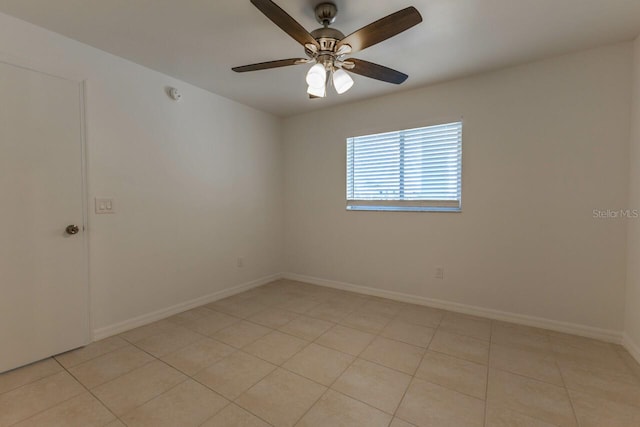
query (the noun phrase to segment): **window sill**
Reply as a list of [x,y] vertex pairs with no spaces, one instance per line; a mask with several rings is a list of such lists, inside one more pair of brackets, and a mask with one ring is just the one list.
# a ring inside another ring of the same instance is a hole
[[461,213],[461,208],[457,207],[438,207],[434,206],[430,207],[424,206],[347,206],[346,209],[348,211],[369,211],[392,212],[440,212]]

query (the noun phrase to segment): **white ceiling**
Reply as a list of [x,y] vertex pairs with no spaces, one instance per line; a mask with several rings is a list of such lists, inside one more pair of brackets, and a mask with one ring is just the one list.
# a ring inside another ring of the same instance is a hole
[[[631,39],[640,34],[640,0],[402,0],[396,1],[352,0],[334,0],[340,10],[334,27],[347,34],[373,21],[410,5],[416,6],[424,18],[423,23],[391,39],[358,53],[356,57],[379,63],[409,74],[409,79],[400,87],[354,75],[355,87],[345,95],[332,94],[324,100],[307,99],[304,77],[308,66],[298,66],[240,74],[231,71],[230,67],[271,60],[304,56],[303,49],[263,15],[247,0],[0,0],[0,11],[17,17],[251,106],[283,116],[421,86],[483,71],[525,62],[548,56]],[[275,0],[279,5],[309,30],[319,27],[314,18],[313,7],[323,0]]]

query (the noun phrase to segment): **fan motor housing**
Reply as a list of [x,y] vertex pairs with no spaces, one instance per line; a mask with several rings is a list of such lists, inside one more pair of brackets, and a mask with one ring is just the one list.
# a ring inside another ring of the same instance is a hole
[[320,46],[319,50],[322,51],[334,52],[337,42],[341,40],[346,36],[338,30],[331,28],[326,27],[317,29],[311,32],[312,37],[314,37],[318,42]]

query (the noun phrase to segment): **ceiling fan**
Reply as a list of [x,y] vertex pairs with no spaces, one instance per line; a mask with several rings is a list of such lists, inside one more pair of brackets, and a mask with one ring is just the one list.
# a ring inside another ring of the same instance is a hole
[[244,72],[268,69],[301,64],[314,64],[309,70],[306,76],[309,98],[322,98],[326,96],[327,86],[332,84],[338,94],[343,94],[353,86],[353,79],[345,70],[367,77],[395,84],[401,84],[409,77],[405,74],[387,67],[363,60],[348,57],[349,55],[386,40],[422,22],[422,15],[413,7],[408,7],[376,21],[345,37],[339,30],[329,27],[335,20],[338,8],[332,3],[322,3],[317,5],[315,9],[316,20],[324,26],[309,33],[306,29],[271,0],[251,0],[252,4],[258,8],[262,13],[304,47],[307,58],[295,58],[264,62],[232,68],[234,72]]

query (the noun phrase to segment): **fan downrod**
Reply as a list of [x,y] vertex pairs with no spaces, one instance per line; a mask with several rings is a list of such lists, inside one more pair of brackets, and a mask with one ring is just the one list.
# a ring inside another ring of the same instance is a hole
[[328,2],[324,2],[317,5],[315,9],[316,20],[325,27],[326,27],[335,22],[336,16],[338,11],[337,6],[333,3]]

